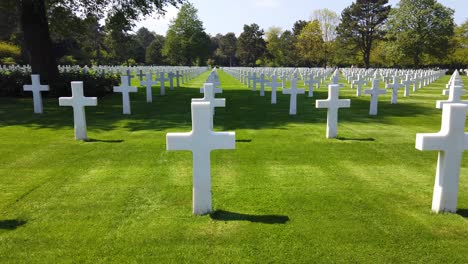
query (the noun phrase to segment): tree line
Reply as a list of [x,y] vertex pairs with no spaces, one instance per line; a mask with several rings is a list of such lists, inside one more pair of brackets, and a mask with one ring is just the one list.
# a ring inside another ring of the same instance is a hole
[[[242,33],[238,36],[233,33],[210,35],[206,33],[196,8],[185,0],[116,0],[102,1],[80,0],[1,0],[0,8],[0,64],[30,63],[34,71],[51,77],[59,73],[52,69],[58,64],[71,64],[90,65],[94,64],[155,65],[267,66],[312,67],[321,66],[408,67],[439,66],[464,67],[468,64],[468,20],[459,26],[454,23],[454,11],[433,0],[402,0],[392,9],[386,0],[356,0],[339,15],[328,9],[315,10],[309,21],[299,20],[294,23],[293,28],[284,30],[273,26],[265,31],[256,24],[244,25]],[[178,15],[170,24],[165,36],[159,35],[143,27],[133,32],[135,22],[142,17],[155,13],[164,14],[166,7],[172,5],[180,8]]]

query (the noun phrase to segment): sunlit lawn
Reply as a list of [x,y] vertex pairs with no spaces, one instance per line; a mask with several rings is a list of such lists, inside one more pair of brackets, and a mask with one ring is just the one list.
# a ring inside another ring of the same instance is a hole
[[72,108],[58,106],[58,99],[45,99],[43,116],[33,114],[32,99],[0,98],[0,263],[110,263],[125,263],[210,262],[214,263],[275,262],[280,263],[301,262],[408,263],[466,263],[468,259],[468,157],[463,159],[460,181],[459,213],[435,215],[430,211],[437,158],[437,152],[420,152],[415,149],[415,134],[419,132],[437,132],[440,128],[441,111],[435,108],[435,101],[446,98],[440,94],[450,76],[445,77],[405,99],[401,90],[398,105],[390,105],[390,92],[380,98],[378,117],[368,117],[369,96],[355,97],[355,91],[346,86],[341,90],[341,98],[351,98],[351,108],[339,110],[339,139],[325,139],[326,110],[315,109],[315,99],[327,97],[324,85],[312,99],[304,95],[299,96],[297,116],[288,116],[289,97],[278,93],[278,105],[270,105],[270,91],[261,97],[227,74],[219,72],[224,93],[218,96],[227,99],[226,108],[216,108],[215,130],[236,131],[236,150],[212,151],[212,178],[214,214],[205,216],[192,216],[192,161],[190,152],[166,152],[165,133],[191,131],[190,98],[202,96],[198,90],[208,76],[208,72],[172,91],[167,89],[165,98],[159,95],[159,88],[154,87],[154,103],[146,104],[144,88],[137,94],[132,94],[132,116],[122,116],[120,93],[99,100],[98,107],[86,107],[90,142],[75,141],[73,135]]

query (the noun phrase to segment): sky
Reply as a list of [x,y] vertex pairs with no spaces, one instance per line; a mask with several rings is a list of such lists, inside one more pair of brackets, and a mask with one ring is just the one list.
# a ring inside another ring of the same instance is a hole
[[[204,26],[207,33],[213,36],[218,33],[225,34],[229,32],[234,32],[238,36],[243,30],[243,24],[249,24],[256,23],[265,31],[272,26],[280,27],[284,30],[291,29],[295,21],[300,20],[309,20],[311,15],[314,10],[326,8],[334,11],[340,15],[342,10],[353,2],[352,0],[262,0],[189,0],[198,10],[198,15]],[[166,35],[170,21],[176,17],[178,10],[173,7],[168,7],[165,17],[151,17],[136,23],[135,31],[139,28],[143,26],[161,35]],[[460,24],[468,19],[468,0],[438,0],[438,2],[455,10],[455,23]],[[397,0],[390,0],[389,3],[394,7],[399,1]]]

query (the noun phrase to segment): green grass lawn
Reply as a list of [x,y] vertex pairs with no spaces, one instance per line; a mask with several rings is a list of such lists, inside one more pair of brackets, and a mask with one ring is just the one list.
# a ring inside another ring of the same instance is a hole
[[205,216],[192,216],[192,160],[190,152],[166,152],[165,137],[167,132],[185,132],[191,129],[190,98],[202,97],[198,90],[208,76],[208,71],[175,91],[166,90],[166,97],[159,96],[159,88],[154,88],[154,103],[146,104],[144,88],[137,94],[132,94],[132,116],[122,116],[120,93],[100,99],[97,107],[87,107],[88,131],[91,142],[74,141],[72,107],[58,107],[58,99],[44,99],[44,115],[34,115],[32,99],[0,98],[0,263],[159,263],[176,262],[203,263],[264,262],[287,263],[295,262],[384,263],[468,263],[468,157],[464,157],[461,170],[458,214],[432,214],[431,205],[437,158],[437,152],[421,152],[415,149],[415,134],[440,131],[441,111],[435,108],[435,101],[446,98],[440,94],[450,76],[445,77],[404,99],[401,91],[398,105],[390,105],[390,91],[380,98],[378,117],[368,117],[369,96],[356,97],[348,85],[341,90],[341,98],[351,98],[351,108],[339,110],[338,139],[325,139],[326,109],[315,109],[315,99],[327,97],[324,86],[310,99],[305,94],[298,97],[298,116],[288,116],[289,96],[278,93],[278,105],[270,105],[270,91],[261,97],[227,74],[219,72],[224,92],[220,97],[226,98],[226,108],[216,108],[215,130],[236,132],[236,150],[212,151],[212,183],[214,214]]

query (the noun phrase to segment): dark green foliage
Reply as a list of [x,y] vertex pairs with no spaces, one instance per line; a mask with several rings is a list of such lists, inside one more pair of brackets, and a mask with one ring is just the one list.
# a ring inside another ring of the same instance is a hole
[[149,45],[146,49],[145,59],[145,63],[151,65],[161,65],[163,64],[163,60],[162,51],[164,44],[165,40],[164,36],[160,35],[156,35],[155,38]]
[[210,52],[210,37],[205,33],[202,21],[199,19],[197,13],[198,11],[192,4],[188,3],[182,6],[176,18],[169,27],[163,49],[163,56],[167,57],[167,63],[171,65],[205,65]]
[[374,41],[381,38],[383,36],[384,32],[382,27],[387,18],[391,8],[388,4],[388,0],[357,0],[348,7],[344,9],[342,13],[341,22],[337,28],[337,32],[339,40],[337,40],[345,46],[351,45],[356,49],[360,51],[363,57],[364,64],[367,69],[370,65],[370,56]]
[[[85,74],[80,71],[69,71],[64,73],[60,73],[58,77],[51,82],[47,83],[50,88],[50,92],[44,92],[43,94],[50,97],[71,96],[71,81],[83,81],[84,85],[84,92],[86,96],[93,96],[102,97],[112,92],[113,86],[118,86],[120,82],[119,76],[115,75],[107,74],[104,75],[91,72]],[[0,97],[30,97],[31,93],[23,91],[23,85],[32,83],[30,75],[18,70],[6,72],[0,71]]]
[[244,25],[244,31],[240,35],[237,41],[237,56],[242,66],[249,66],[251,67],[256,65],[256,61],[261,58],[265,54],[266,50],[266,43],[263,38],[264,32],[256,23],[249,25]]
[[401,0],[397,8],[392,11],[388,25],[389,31],[388,36],[398,48],[403,56],[410,59],[415,67],[420,67],[424,55],[432,56],[438,59],[442,59],[447,56],[450,49],[450,40],[454,33],[454,22],[453,20],[454,10],[443,6],[435,0]]

